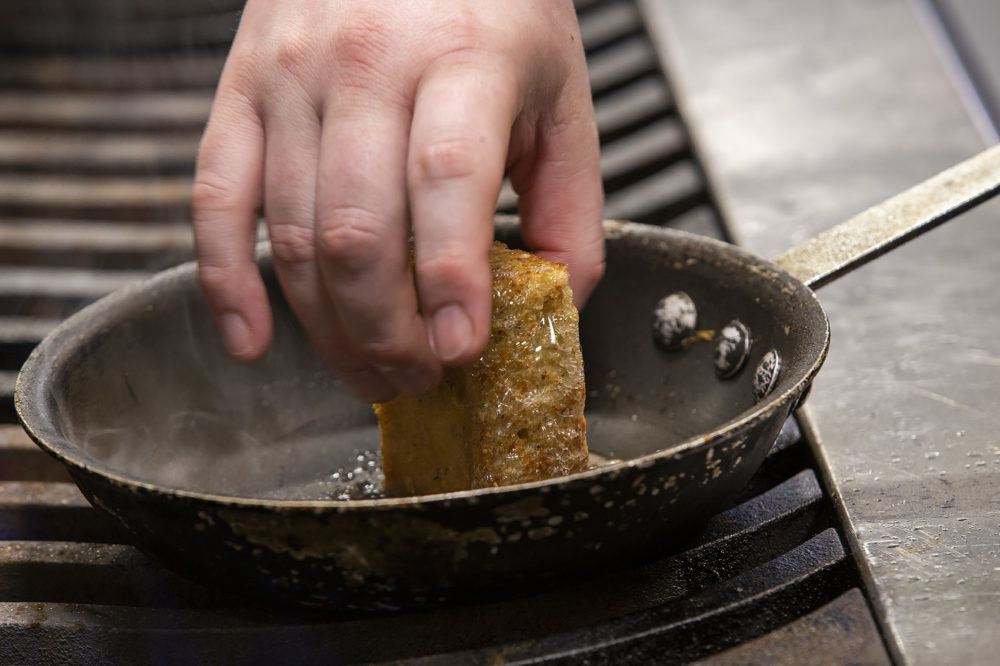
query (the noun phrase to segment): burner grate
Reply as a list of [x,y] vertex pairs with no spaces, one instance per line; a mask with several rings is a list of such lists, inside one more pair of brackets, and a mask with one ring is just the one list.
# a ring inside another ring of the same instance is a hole
[[[118,524],[88,504],[61,466],[33,445],[16,423],[12,397],[16,373],[35,344],[67,315],[111,290],[192,256],[187,204],[196,145],[236,19],[236,0],[116,0],[84,6],[73,0],[9,0],[0,10],[0,281],[0,663],[53,662],[351,663],[392,661],[419,664],[514,663],[677,663],[713,656],[727,663],[802,654],[804,638],[824,644],[825,663],[888,661],[815,469],[811,450],[793,419],[741,498],[674,551],[651,554],[648,563],[509,599],[464,607],[385,617],[334,616],[262,605],[207,588],[175,575],[138,552]],[[723,238],[726,234],[640,15],[632,0],[578,1],[601,141],[608,216],[666,225]],[[506,187],[499,208],[513,210],[517,197]]]

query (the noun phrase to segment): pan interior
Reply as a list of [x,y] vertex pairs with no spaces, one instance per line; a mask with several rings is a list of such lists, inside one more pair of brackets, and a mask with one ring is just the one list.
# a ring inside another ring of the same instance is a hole
[[[193,266],[181,267],[99,302],[70,319],[37,349],[21,377],[21,411],[27,425],[49,446],[70,459],[125,478],[163,487],[225,496],[291,500],[360,497],[377,485],[378,428],[370,406],[352,397],[315,356],[280,293],[268,262],[261,262],[275,315],[275,342],[265,358],[251,365],[235,361],[225,352],[199,291]],[[755,408],[751,385],[753,370],[767,349],[778,349],[784,365],[774,397],[798,387],[823,357],[827,335],[825,315],[810,291],[737,249],[690,235],[647,227],[609,226],[607,274],[580,317],[588,390],[588,438],[592,452],[614,458],[631,459],[667,449],[748,416]],[[748,365],[734,380],[716,379],[709,341],[672,354],[658,349],[651,336],[651,314],[659,298],[678,289],[689,293],[699,309],[699,328],[716,329],[735,318],[748,325],[755,339]],[[500,227],[500,237],[517,245],[516,231]]]

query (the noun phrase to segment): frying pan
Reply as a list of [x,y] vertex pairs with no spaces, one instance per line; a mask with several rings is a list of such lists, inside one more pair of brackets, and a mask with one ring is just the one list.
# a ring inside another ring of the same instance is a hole
[[[45,450],[64,463],[89,502],[119,519],[142,549],[184,573],[239,591],[296,603],[368,611],[409,608],[480,593],[484,588],[525,589],[529,584],[670,547],[685,530],[731,501],[759,466],[791,411],[798,405],[825,358],[829,336],[827,317],[811,289],[991,196],[1000,186],[1000,148],[993,148],[770,262],[733,246],[676,231],[616,222],[606,222],[607,273],[581,316],[581,337],[586,368],[588,438],[592,451],[618,461],[565,477],[511,486],[415,497],[364,497],[372,485],[356,487],[373,465],[379,437],[370,405],[355,400],[314,355],[278,289],[270,259],[258,258],[275,311],[275,341],[267,357],[249,366],[232,360],[221,345],[199,290],[194,265],[184,265],[110,295],[66,320],[35,349],[19,374],[15,399],[27,433]],[[662,296],[684,290],[698,308],[700,329],[718,329],[736,318],[751,331],[752,342],[745,368],[731,379],[719,379],[713,368],[712,344],[698,341],[677,352],[665,352],[651,337],[651,314]],[[755,396],[755,368],[773,351],[781,362],[776,381]],[[517,245],[519,228],[512,219],[497,219],[497,237]],[[362,499],[336,499],[349,492],[360,492]]]

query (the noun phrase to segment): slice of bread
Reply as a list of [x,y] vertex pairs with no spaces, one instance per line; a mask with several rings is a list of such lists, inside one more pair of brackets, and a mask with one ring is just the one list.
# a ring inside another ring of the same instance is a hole
[[495,242],[489,257],[493,278],[492,322],[489,343],[481,358],[469,366],[447,369],[441,385],[421,396],[403,396],[375,405],[381,431],[381,449],[387,495],[417,495],[504,485],[537,480],[586,470],[588,459],[583,411],[585,396],[583,364],[579,341],[578,314],[573,304],[566,267]]

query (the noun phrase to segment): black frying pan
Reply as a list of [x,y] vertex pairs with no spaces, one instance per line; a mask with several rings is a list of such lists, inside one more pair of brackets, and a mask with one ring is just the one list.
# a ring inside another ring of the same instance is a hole
[[[64,463],[90,502],[121,520],[142,547],[178,569],[214,583],[283,600],[353,609],[392,609],[432,603],[477,589],[589,569],[632,555],[653,543],[658,549],[735,497],[758,467],[790,412],[797,406],[825,358],[828,342],[827,317],[808,285],[814,286],[995,194],[1000,180],[1000,149],[992,149],[779,258],[788,271],[736,247],[679,232],[622,223],[606,223],[608,271],[580,319],[588,388],[588,437],[592,451],[621,461],[567,477],[506,487],[419,497],[337,500],[350,476],[368,471],[365,450],[378,451],[378,432],[370,406],[354,399],[314,356],[278,290],[269,260],[260,260],[276,313],[275,344],[265,360],[246,366],[231,359],[222,347],[200,293],[193,264],[182,266],[109,296],[67,320],[39,345],[21,370],[16,390],[17,409],[30,436]],[[699,308],[699,329],[718,329],[735,318],[750,328],[753,342],[745,368],[732,379],[717,378],[711,344],[704,341],[667,353],[651,338],[651,312],[664,294],[684,290]],[[754,396],[755,367],[773,350],[780,359],[780,372],[765,396]],[[497,236],[516,245],[517,225],[500,219]]]

